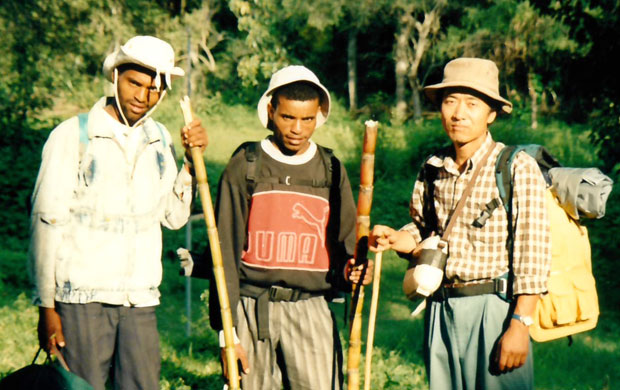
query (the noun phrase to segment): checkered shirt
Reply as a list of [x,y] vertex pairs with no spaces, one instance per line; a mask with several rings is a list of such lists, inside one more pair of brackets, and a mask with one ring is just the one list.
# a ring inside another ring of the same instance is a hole
[[[509,266],[507,243],[508,235],[507,213],[503,205],[499,205],[480,229],[472,224],[480,215],[490,201],[500,199],[495,176],[495,162],[504,144],[493,142],[490,132],[481,147],[466,163],[466,169],[460,173],[451,153],[433,155],[424,163],[439,168],[435,181],[434,200],[438,224],[438,234],[442,234],[448,223],[448,218],[455,208],[477,165],[490,148],[494,149],[480,172],[473,190],[455,224],[448,240],[449,255],[445,273],[448,280],[455,283],[477,283],[496,278],[508,272]],[[535,160],[524,152],[519,152],[515,158],[511,168],[514,180],[513,207],[513,226],[516,226],[514,241],[514,294],[535,294],[545,292],[547,278],[550,270],[551,254],[549,228],[545,199],[546,184]],[[421,242],[423,233],[428,224],[423,215],[423,208],[425,188],[423,167],[415,184],[410,204],[412,222],[401,228],[412,234],[417,243]]]

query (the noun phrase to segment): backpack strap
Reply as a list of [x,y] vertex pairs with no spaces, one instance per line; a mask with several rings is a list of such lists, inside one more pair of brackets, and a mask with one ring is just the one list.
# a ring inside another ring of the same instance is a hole
[[247,186],[247,190],[248,202],[251,198],[257,183],[257,179],[256,175],[260,170],[260,163],[257,150],[260,141],[255,142],[247,142],[242,145],[241,148],[245,149],[245,153],[247,164],[246,182]]
[[504,147],[500,152],[497,159],[495,172],[496,182],[502,202],[507,213],[508,227],[508,237],[506,245],[508,250],[509,260],[508,290],[507,297],[510,302],[513,298],[514,262],[514,238],[515,228],[512,224],[513,218],[513,212],[512,205],[514,181],[511,170],[511,167],[516,156],[519,152],[523,151],[535,159],[547,183],[551,182],[547,171],[551,168],[560,166],[559,162],[541,145],[533,144],[528,144],[524,145],[513,145]]
[[152,121],[155,123],[158,130],[160,134],[161,141],[164,147],[164,149],[168,146],[167,141],[165,136],[164,131],[162,124],[154,120]]
[[429,237],[434,232],[438,234],[438,223],[436,210],[434,200],[435,180],[437,179],[439,172],[438,168],[429,164],[424,164],[423,179],[425,186],[425,190],[423,196],[423,218],[425,222],[424,231],[422,233],[423,238]]
[[79,157],[78,164],[80,164],[82,160],[86,150],[89,141],[88,128],[88,113],[78,113],[79,129]]
[[246,180],[248,197],[251,197],[258,183],[284,184],[289,185],[295,185],[319,188],[331,188],[334,178],[334,161],[337,161],[331,149],[317,145],[318,151],[323,163],[325,171],[325,179],[322,180],[312,179],[284,177],[260,177],[261,159],[261,153],[259,149],[260,145],[260,141],[255,142],[247,142],[241,145],[238,149],[245,149],[245,153],[247,164]]

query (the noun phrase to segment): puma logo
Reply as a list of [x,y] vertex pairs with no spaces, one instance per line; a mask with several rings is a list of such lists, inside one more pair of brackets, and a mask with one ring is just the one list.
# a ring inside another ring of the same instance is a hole
[[293,208],[292,219],[299,219],[303,221],[314,228],[317,232],[317,236],[320,238],[322,247],[325,247],[325,238],[323,233],[326,226],[329,213],[329,206],[325,206],[323,209],[323,216],[319,218],[320,217],[315,216],[301,203],[294,203]]

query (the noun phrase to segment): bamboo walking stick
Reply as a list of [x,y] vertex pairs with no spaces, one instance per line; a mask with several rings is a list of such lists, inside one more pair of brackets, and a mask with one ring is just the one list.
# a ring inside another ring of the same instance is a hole
[[[199,147],[192,147],[191,151],[193,163],[206,224],[212,258],[213,272],[216,284],[221,313],[225,344],[225,349],[228,372],[228,385],[231,390],[239,390],[239,376],[234,342],[232,317],[222,259],[219,237],[215,220],[213,207],[208,184],[206,170],[202,154]],[[189,97],[185,96],[180,102],[181,107],[186,125],[190,123],[193,119]]]
[[[357,208],[356,236],[355,259],[356,265],[365,264],[368,247],[368,238],[370,227],[370,213],[372,202],[375,151],[377,135],[378,122],[369,120],[365,124],[365,131],[363,143],[360,176],[360,185]],[[347,368],[348,390],[359,390],[359,366],[361,354],[361,341],[362,313],[364,294],[362,282],[365,276],[366,267],[364,267],[359,283],[353,286],[351,309],[352,318],[350,328]]]
[[378,252],[375,257],[374,272],[371,305],[368,323],[368,331],[366,347],[365,372],[364,379],[364,390],[370,390],[371,382],[371,366],[373,349],[375,326],[378,304],[381,271],[382,259],[382,252]]

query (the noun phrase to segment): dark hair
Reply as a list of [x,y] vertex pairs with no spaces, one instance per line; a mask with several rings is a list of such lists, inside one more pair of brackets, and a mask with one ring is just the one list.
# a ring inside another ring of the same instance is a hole
[[280,97],[283,97],[289,100],[304,101],[319,99],[319,103],[321,103],[323,92],[313,83],[305,81],[297,81],[283,86],[276,89],[272,94],[271,104],[274,109],[278,106]]
[[[127,70],[132,70],[149,75],[151,78],[155,78],[158,74],[154,71],[141,65],[134,63],[125,63],[118,66],[117,68],[119,76]],[[161,82],[161,90],[164,90],[168,88],[165,78],[162,73]]]

